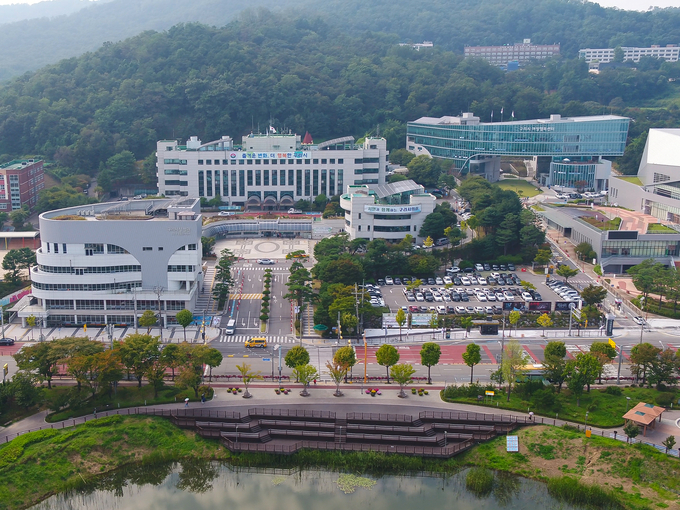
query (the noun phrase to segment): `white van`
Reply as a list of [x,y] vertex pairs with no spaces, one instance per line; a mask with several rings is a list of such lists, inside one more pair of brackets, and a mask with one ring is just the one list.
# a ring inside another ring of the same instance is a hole
[[230,319],[227,324],[226,328],[225,329],[225,333],[228,335],[234,335],[236,327],[236,320],[234,319]]

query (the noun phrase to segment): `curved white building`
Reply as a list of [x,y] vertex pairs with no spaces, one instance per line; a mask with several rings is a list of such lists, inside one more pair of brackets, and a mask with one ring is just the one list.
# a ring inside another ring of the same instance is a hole
[[371,189],[367,186],[347,186],[347,193],[341,195],[340,204],[345,211],[345,231],[349,233],[351,239],[360,238],[371,240],[376,239],[399,240],[404,239],[408,233],[417,239],[421,227],[427,215],[433,212],[436,204],[436,198],[432,195],[425,192],[423,187],[411,180],[407,180],[391,184],[377,186],[375,190]]
[[27,296],[18,313],[25,326],[25,319],[31,315],[42,318],[47,326],[121,324],[132,325],[145,310],[160,311],[164,325],[175,322],[175,313],[185,308],[193,311],[203,278],[201,263],[202,256],[201,247],[202,220],[199,200],[183,198],[176,200],[150,200],[96,204],[51,211],[40,215],[41,246],[37,251],[37,265],[31,269],[32,296]]

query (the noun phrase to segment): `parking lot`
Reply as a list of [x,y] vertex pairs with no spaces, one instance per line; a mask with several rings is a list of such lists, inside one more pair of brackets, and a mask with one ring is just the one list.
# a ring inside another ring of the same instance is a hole
[[[422,283],[418,289],[421,295],[414,292],[413,300],[406,299],[406,285],[398,276],[386,277],[384,284],[379,286],[384,304],[394,314],[401,306],[412,312],[435,312],[441,315],[454,313],[459,315],[470,314],[497,315],[503,313],[503,304],[512,301],[513,305],[506,304],[506,309],[522,308],[526,311],[555,311],[555,302],[566,302],[547,285],[545,274],[533,274],[529,268],[519,266],[513,271],[485,271],[476,271],[472,273],[461,272],[456,274],[461,280],[453,279],[447,290],[443,276],[429,282],[425,279],[421,279]],[[574,289],[579,290],[591,283],[590,278],[582,273],[570,278],[569,283]],[[541,298],[525,295],[518,281],[528,281],[535,287]],[[502,284],[489,283],[489,277],[494,273],[514,274],[518,280],[502,278]],[[551,274],[550,279],[561,281],[564,279]],[[464,275],[468,280],[463,280]]]

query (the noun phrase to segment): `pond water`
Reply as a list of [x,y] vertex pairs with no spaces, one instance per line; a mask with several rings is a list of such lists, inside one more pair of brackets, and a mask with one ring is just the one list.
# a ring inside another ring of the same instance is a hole
[[102,477],[88,489],[53,496],[32,508],[38,510],[208,510],[237,508],[301,510],[311,509],[338,510],[350,508],[365,510],[439,509],[474,510],[514,509],[569,510],[577,508],[552,498],[543,483],[495,472],[492,492],[478,497],[466,489],[466,471],[444,477],[424,475],[374,477],[369,475],[357,476],[322,470],[305,470],[243,469],[215,462],[192,461],[181,463],[170,463],[151,466],[133,466]]

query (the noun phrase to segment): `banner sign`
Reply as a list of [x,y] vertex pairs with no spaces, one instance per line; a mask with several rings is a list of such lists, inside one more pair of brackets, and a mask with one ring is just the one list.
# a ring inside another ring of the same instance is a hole
[[[383,316],[383,328],[398,328],[398,324],[396,320],[396,313],[384,313]],[[407,323],[405,323],[406,327]]]
[[421,205],[405,206],[388,206],[364,205],[364,212],[368,213],[381,214],[396,214],[413,213],[417,213],[421,212]]
[[228,156],[232,159],[307,159],[311,158],[311,152],[307,151],[297,151],[293,152],[231,152]]
[[529,310],[531,311],[535,311],[550,312],[552,308],[552,303],[548,301],[544,301],[540,302],[532,301],[533,302],[529,302]]
[[429,326],[432,315],[431,313],[421,313],[417,314],[413,313],[411,315],[411,326]]
[[502,307],[503,311],[513,311],[515,310],[520,311],[524,309],[524,303],[522,302],[505,301],[502,303]]
[[555,302],[555,311],[569,311],[571,305],[575,305],[575,303],[571,302],[563,302],[557,301],[559,302]]

